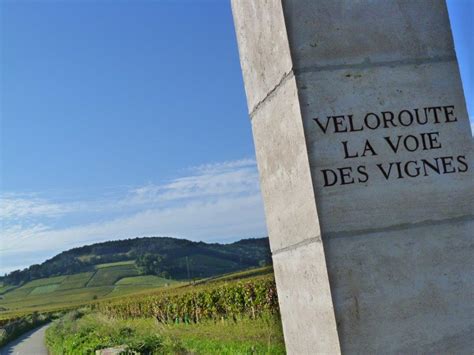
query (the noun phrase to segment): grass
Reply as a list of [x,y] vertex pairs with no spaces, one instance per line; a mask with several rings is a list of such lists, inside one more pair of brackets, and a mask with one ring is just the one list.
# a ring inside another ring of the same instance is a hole
[[0,296],[6,293],[7,292],[12,290],[16,288],[16,286],[12,285],[2,285],[0,288]]
[[[235,279],[242,279],[268,277],[273,273],[271,267],[266,267],[244,271],[200,281],[188,286],[184,283],[164,279],[154,276],[136,276],[132,277],[125,275],[114,284],[110,284],[110,280],[104,279],[108,285],[91,286],[88,281],[92,279],[94,272],[83,273],[37,280],[16,288],[11,289],[0,297],[0,320],[20,317],[36,312],[51,312],[74,309],[83,305],[94,304],[103,300],[119,301],[133,295],[133,300],[164,293],[171,296],[186,293],[191,288],[196,292],[207,288],[209,284],[223,284]],[[59,287],[52,286],[56,289],[46,288],[42,289],[42,286],[59,284]],[[120,268],[134,266],[129,264],[114,266]],[[41,287],[37,292],[32,291],[37,287]],[[41,292],[46,290],[51,292]],[[112,267],[108,266],[105,270]],[[169,286],[165,287],[167,282]]]
[[[0,334],[0,347],[1,347],[25,333],[39,326],[48,322],[52,319],[52,315],[48,314],[31,314],[26,316],[19,318],[7,323],[3,323]],[[4,353],[0,351],[2,354]]]
[[30,293],[30,295],[37,295],[50,293],[54,291],[59,288],[60,284],[48,284],[50,285],[39,286],[34,288]]
[[115,287],[111,295],[111,296],[115,296],[124,295],[135,293],[160,287],[178,286],[183,283],[173,280],[167,279],[160,277],[152,275],[147,275],[145,276],[126,277],[121,279],[115,283]]
[[34,290],[39,287],[38,291],[41,295],[41,288],[45,286],[57,285],[61,283],[67,276],[58,276],[55,277],[39,279],[29,282],[24,285],[20,287],[13,288],[5,292],[2,299],[0,301],[0,306],[4,306],[4,304],[14,302],[23,298],[27,297],[31,294],[35,295]]
[[97,314],[91,314],[84,316],[77,312],[72,312],[56,322],[47,330],[46,339],[50,354],[94,354],[98,349],[128,344],[133,350],[137,350],[143,353],[150,353],[162,347],[162,339],[154,330],[146,325],[137,323],[132,325],[103,317]]
[[[55,277],[54,277],[39,279],[27,283],[27,287],[31,288],[41,286],[53,284],[57,284],[62,282],[68,276],[57,276]],[[24,288],[26,286],[25,284]]]
[[[236,317],[201,318],[197,323],[178,320],[165,324],[157,321],[156,315],[152,312],[148,314],[141,308],[148,300],[155,301],[154,306],[158,307],[156,296],[170,297],[170,301],[176,296],[196,295],[202,291],[210,291],[219,287],[231,288],[242,281],[256,282],[272,279],[272,267],[255,269],[224,275],[190,284],[178,282],[155,276],[125,276],[136,266],[130,263],[119,265],[115,264],[100,268],[93,272],[70,275],[65,277],[37,280],[10,291],[0,301],[0,307],[8,308],[8,312],[0,312],[0,318],[31,314],[35,311],[46,312],[73,310],[67,316],[56,321],[47,333],[47,342],[52,354],[93,354],[97,349],[128,344],[130,350],[151,354],[285,354],[282,332],[278,312],[269,312],[259,313],[257,317],[244,315]],[[139,311],[135,317],[120,317],[104,311],[99,305],[123,304],[125,302],[137,306]],[[108,285],[91,286],[91,282],[94,278]],[[118,274],[122,275],[114,284],[109,285]],[[229,305],[240,302],[237,298],[229,301]],[[83,310],[83,316],[77,310],[80,306]]]
[[131,265],[135,265],[135,261],[133,260],[128,260],[126,261],[122,261],[110,263],[106,263],[95,265],[96,270],[97,269],[110,267],[115,266]]
[[85,287],[94,274],[94,272],[86,272],[84,273],[80,273],[72,275],[68,275],[63,282],[61,282],[59,289],[60,290],[74,289],[81,288]]
[[117,286],[131,286],[142,285],[163,286],[168,285],[172,283],[176,283],[176,281],[167,279],[153,275],[144,275],[146,276],[127,277],[123,278],[116,283]]
[[276,316],[269,316],[267,317],[253,320],[249,319],[244,319],[237,322],[230,321],[220,322],[206,322],[196,325],[189,325],[183,324],[168,326],[161,326],[159,332],[165,336],[169,337],[180,344],[188,353],[209,354],[285,354],[285,350],[280,318]]
[[65,308],[75,307],[108,297],[117,297],[154,290],[167,285],[178,285],[176,281],[168,280],[155,276],[138,276],[138,270],[133,262],[120,262],[118,263],[102,264],[96,271],[80,273],[71,275],[54,277],[35,280],[19,287],[8,288],[3,285],[4,294],[0,296],[0,319],[10,318],[31,313],[35,311],[42,312],[56,311]]
[[113,285],[119,280],[124,277],[137,276],[140,274],[137,268],[134,264],[125,264],[121,265],[111,266],[99,268],[92,277],[86,286],[90,287],[108,285]]
[[285,354],[280,319],[276,316],[270,316],[254,320],[246,319],[236,322],[231,321],[219,322],[210,321],[191,325],[182,324],[172,325],[163,325],[150,318],[144,319],[121,320],[107,317],[98,313],[90,313],[83,316],[75,312],[58,321],[47,330],[46,340],[51,354],[75,354],[79,353],[92,354],[99,349],[127,344],[130,350],[153,354],[173,354],[177,353],[192,354]]
[[60,291],[56,290],[50,293],[34,294],[30,293],[18,298],[19,292],[14,292],[7,294],[9,296],[0,301],[0,305],[8,310],[4,315],[9,315],[20,312],[21,313],[39,311],[48,311],[60,308],[65,308],[89,302],[106,296],[112,292],[114,288],[113,286],[101,286],[95,287],[77,289],[64,290]]

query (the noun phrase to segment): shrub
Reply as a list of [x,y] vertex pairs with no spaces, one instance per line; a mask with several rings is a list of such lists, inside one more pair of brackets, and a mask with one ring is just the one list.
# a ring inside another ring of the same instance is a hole
[[25,333],[33,329],[49,322],[53,317],[53,315],[49,313],[40,314],[36,312],[31,314],[2,322],[0,329],[0,347],[1,347]]

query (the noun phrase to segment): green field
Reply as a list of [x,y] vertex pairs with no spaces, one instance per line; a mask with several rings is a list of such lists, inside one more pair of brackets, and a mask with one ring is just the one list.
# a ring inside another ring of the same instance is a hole
[[4,285],[0,286],[0,296],[9,291],[15,288],[16,288],[16,286],[10,285]]
[[[95,353],[98,349],[127,345],[130,351],[147,354],[285,354],[285,350],[274,281],[271,268],[267,267],[225,275],[180,287],[160,288],[155,291],[137,294],[133,298],[120,296],[113,299],[107,299],[69,313],[54,322],[47,332],[46,341],[51,354]],[[154,276],[125,277],[116,283],[115,287],[126,287],[146,285],[163,285],[170,281]]]
[[166,325],[160,324],[151,318],[141,318],[126,320],[108,318],[96,313],[90,313],[78,318],[71,314],[58,321],[47,331],[46,340],[51,355],[74,354],[94,354],[97,349],[116,346],[125,344],[132,350],[145,354],[199,354],[206,355],[263,354],[274,355],[285,354],[285,350],[280,319],[276,316],[271,316],[255,319],[242,319],[237,322],[230,321],[218,322],[207,321],[199,324],[180,324]]
[[121,279],[115,283],[115,287],[110,296],[119,296],[129,294],[136,293],[140,291],[152,290],[156,288],[166,287],[179,285],[183,283],[175,281],[152,275],[147,275],[145,276],[126,277]]
[[[285,354],[282,332],[272,267],[265,267],[226,274],[189,283],[183,283],[151,275],[139,275],[134,263],[112,263],[106,265],[102,264],[94,271],[36,280],[6,292],[0,302],[0,313],[4,322],[13,317],[31,318],[34,312],[39,312],[40,316],[56,319],[47,332],[46,340],[51,354],[93,353],[98,349],[126,344],[133,351],[154,354]],[[32,323],[30,329],[38,323]]]
[[60,284],[51,284],[49,285],[39,286],[34,288],[29,294],[30,295],[38,295],[45,294],[53,292],[57,289],[59,288]]
[[135,276],[139,276],[139,271],[133,262],[133,264],[126,264],[118,263],[116,264],[111,264],[98,268],[95,273],[87,284],[87,287],[101,286],[108,285],[113,285],[122,278],[126,277]]
[[94,274],[94,272],[87,272],[85,273],[81,273],[72,275],[68,275],[60,284],[59,290],[65,290],[85,287],[90,280]]
[[126,261],[122,261],[118,262],[110,263],[99,264],[95,266],[97,268],[95,269],[105,268],[113,266],[115,267],[116,266],[131,265],[135,265],[135,262],[132,260],[128,260]]
[[170,281],[169,280],[153,275],[144,275],[146,276],[128,277],[123,278],[116,283],[116,285],[124,286],[135,285],[154,285],[163,286],[165,282],[166,283]]
[[[284,354],[284,349],[275,284],[271,267],[254,269],[271,261],[268,239],[247,239],[224,245],[189,241],[181,239],[156,237],[152,238],[137,238],[97,243],[65,251],[39,265],[5,275],[0,282],[0,344],[4,344],[46,322],[53,322],[48,331],[47,340],[50,354],[74,354],[91,353],[108,346],[127,345],[132,353],[154,354]],[[172,275],[173,280],[161,276]],[[76,274],[67,274],[76,269]]]
[[10,318],[17,315],[26,314],[36,311],[49,311],[66,308],[74,307],[78,305],[92,302],[107,297],[117,297],[156,289],[162,287],[175,286],[181,283],[156,276],[139,276],[139,271],[133,262],[118,262],[98,265],[96,271],[86,272],[64,276],[53,277],[35,280],[18,287],[1,287],[4,294],[0,296],[0,319]]

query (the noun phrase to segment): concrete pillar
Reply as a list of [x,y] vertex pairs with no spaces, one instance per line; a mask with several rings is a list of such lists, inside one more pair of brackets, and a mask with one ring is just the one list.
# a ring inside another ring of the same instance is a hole
[[404,1],[400,0],[231,0],[262,188],[280,304],[286,346],[289,354],[384,353],[470,353],[474,347],[474,191],[472,139],[445,3],[441,0]]

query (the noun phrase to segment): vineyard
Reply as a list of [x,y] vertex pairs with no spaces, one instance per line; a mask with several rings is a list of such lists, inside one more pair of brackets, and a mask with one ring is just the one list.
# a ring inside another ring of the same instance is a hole
[[139,272],[134,264],[127,264],[115,263],[107,266],[97,267],[97,270],[90,280],[87,284],[88,287],[94,287],[106,285],[112,285],[123,277],[127,277],[138,276]]
[[[284,354],[284,348],[275,283],[271,267],[255,268],[208,278],[188,283],[178,282],[151,275],[126,277],[129,272],[133,274],[133,264],[116,263],[100,266],[93,272],[36,280],[7,293],[2,301],[6,305],[23,305],[23,312],[4,313],[0,325],[4,330],[0,343],[4,344],[16,336],[44,322],[55,319],[47,332],[47,343],[51,354],[93,353],[99,349],[127,344],[130,350],[145,353],[184,353],[207,354],[261,353]],[[68,303],[57,304],[53,308],[47,304],[34,314],[26,309],[26,302],[34,301],[39,305],[59,295],[67,296]],[[91,300],[91,295],[99,295],[102,289],[107,289],[107,298]],[[101,287],[89,287],[90,281],[95,278],[103,283]],[[116,281],[119,270],[124,277]],[[18,294],[23,297],[15,299]]]
[[243,317],[254,319],[264,314],[278,314],[278,303],[275,283],[272,277],[265,276],[246,281],[218,282],[200,286],[178,288],[170,291],[136,298],[117,301],[101,302],[90,306],[95,310],[111,317],[123,319],[152,317],[163,323],[198,323],[203,320],[216,320],[229,319],[236,320]]
[[[271,268],[260,268],[221,276],[191,284],[161,289],[151,293],[98,301],[69,314],[53,324],[47,332],[47,343],[52,354],[93,353],[99,349],[127,344],[129,350],[144,353],[154,353],[232,354],[237,353],[268,354],[285,354],[275,284]],[[135,282],[134,278],[129,280],[123,279],[122,283]],[[140,282],[148,281],[148,277],[144,277]]]
[[97,265],[95,271],[38,279],[25,284],[7,289],[0,296],[0,319],[12,318],[23,315],[29,314],[36,311],[41,313],[60,310],[67,308],[79,307],[85,304],[106,298],[113,298],[131,294],[153,290],[163,287],[179,285],[180,283],[174,280],[165,279],[154,275],[138,276],[139,272],[134,263],[117,262]]

